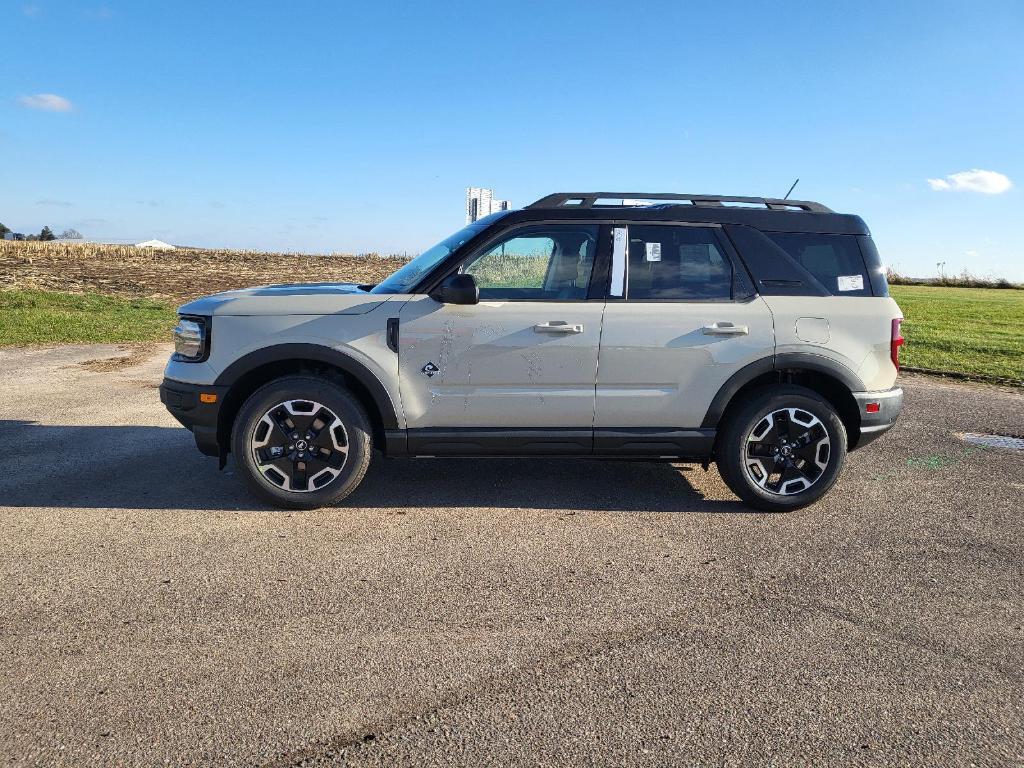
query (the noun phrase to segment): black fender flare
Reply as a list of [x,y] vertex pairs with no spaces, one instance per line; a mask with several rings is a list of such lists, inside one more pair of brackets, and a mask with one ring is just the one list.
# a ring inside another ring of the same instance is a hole
[[706,429],[716,428],[729,403],[738,391],[758,377],[776,370],[797,369],[812,371],[827,375],[839,381],[851,392],[865,391],[866,387],[857,374],[844,364],[824,356],[811,353],[783,353],[757,360],[743,367],[727,379],[713,399],[700,426]]
[[380,415],[384,429],[398,429],[397,411],[388,392],[379,379],[365,365],[339,350],[322,345],[305,343],[284,343],[257,350],[234,361],[221,372],[215,381],[216,385],[229,387],[250,372],[267,364],[292,360],[318,362],[338,368],[361,384],[370,395]]

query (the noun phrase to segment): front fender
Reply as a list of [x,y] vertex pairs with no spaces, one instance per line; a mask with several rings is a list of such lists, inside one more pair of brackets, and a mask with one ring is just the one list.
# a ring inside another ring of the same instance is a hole
[[367,366],[345,350],[316,344],[304,343],[282,343],[250,352],[227,366],[217,377],[215,384],[229,388],[249,373],[268,364],[297,360],[321,363],[336,367],[360,383],[368,391],[376,406],[385,429],[399,429],[398,411],[387,389],[378,377]]

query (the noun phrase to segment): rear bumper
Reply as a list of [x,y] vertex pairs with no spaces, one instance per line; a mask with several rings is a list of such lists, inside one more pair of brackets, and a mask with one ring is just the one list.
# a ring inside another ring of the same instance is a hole
[[[219,412],[228,386],[196,385],[165,378],[160,387],[160,399],[167,409],[181,424],[192,432],[198,449],[205,455],[220,456],[222,452],[218,437],[218,426]],[[215,403],[205,403],[199,398],[202,393],[217,395]]]
[[[860,419],[859,436],[851,448],[860,448],[876,439],[894,426],[902,410],[903,398],[903,391],[900,387],[885,391],[852,393],[857,403]],[[876,403],[878,408],[877,412],[869,412],[868,407]]]

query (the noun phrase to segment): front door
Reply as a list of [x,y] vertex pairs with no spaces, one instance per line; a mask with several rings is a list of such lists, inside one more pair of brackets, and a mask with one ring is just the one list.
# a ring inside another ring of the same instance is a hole
[[590,453],[592,442],[598,353],[604,299],[587,300],[597,249],[600,226],[586,223],[529,224],[507,231],[468,256],[459,271],[473,275],[480,289],[480,302],[475,305],[447,305],[421,294],[401,309],[399,360],[401,396],[408,426],[410,451],[421,454],[486,453]]

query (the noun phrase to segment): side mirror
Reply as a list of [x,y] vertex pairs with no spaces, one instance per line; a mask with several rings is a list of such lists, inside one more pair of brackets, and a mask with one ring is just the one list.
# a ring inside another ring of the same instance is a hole
[[470,305],[479,303],[479,290],[475,278],[469,274],[454,274],[449,277],[431,294],[434,299],[442,303]]

